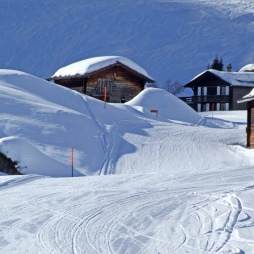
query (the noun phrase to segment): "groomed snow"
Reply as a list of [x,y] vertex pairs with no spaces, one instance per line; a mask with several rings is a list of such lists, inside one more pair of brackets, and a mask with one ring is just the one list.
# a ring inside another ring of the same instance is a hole
[[81,75],[86,75],[93,72],[119,62],[127,66],[131,69],[135,71],[152,80],[153,80],[143,68],[132,61],[131,60],[124,57],[116,56],[104,56],[102,57],[95,57],[87,59],[71,64],[60,69],[52,76],[52,78]]
[[38,253],[53,253],[57,254],[70,253],[108,254],[159,253],[193,254],[202,253],[253,253],[254,249],[254,218],[253,205],[254,190],[253,167],[246,167],[215,170],[210,169],[196,173],[189,170],[180,174],[176,169],[174,174],[138,174],[98,176],[73,178],[45,178],[33,175],[23,176],[0,176],[1,199],[0,216],[1,231],[0,244],[1,252],[10,254],[23,253],[31,254]]
[[[0,150],[18,162],[24,175],[20,176],[0,176],[1,203],[0,208],[0,253],[54,253],[125,254],[142,253],[191,253],[252,253],[254,249],[254,214],[253,210],[254,184],[253,170],[254,162],[254,150],[246,148],[246,111],[208,112],[198,114],[177,98],[160,89],[151,88],[144,91],[127,104],[106,104],[97,100],[18,71],[0,70]],[[74,175],[79,177],[62,177],[71,175],[71,146],[75,151]],[[151,109],[159,109],[158,116],[150,112]]]

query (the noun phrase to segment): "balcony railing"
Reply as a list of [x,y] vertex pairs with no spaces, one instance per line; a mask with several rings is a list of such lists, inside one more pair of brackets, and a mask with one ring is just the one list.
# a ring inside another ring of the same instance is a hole
[[225,95],[202,95],[204,96],[200,96],[182,97],[180,98],[188,104],[194,104],[199,103],[197,104],[208,103],[229,103],[229,96]]

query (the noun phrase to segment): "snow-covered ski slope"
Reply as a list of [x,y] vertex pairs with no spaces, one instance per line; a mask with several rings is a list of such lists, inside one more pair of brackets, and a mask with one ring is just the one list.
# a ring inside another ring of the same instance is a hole
[[141,66],[156,80],[161,83],[168,79],[187,82],[199,73],[205,70],[216,54],[222,56],[226,66],[230,62],[233,66],[233,70],[238,70],[247,64],[253,63],[254,48],[253,44],[254,36],[254,2],[250,0],[229,0],[225,1],[215,0],[185,0],[181,1],[171,0],[106,1],[102,0],[91,1],[85,0],[72,0],[71,5],[68,0],[21,0],[17,1],[11,0],[0,0],[0,34],[1,38],[0,67],[4,68],[21,70],[43,78],[52,76],[59,68],[78,61],[92,57],[110,55],[117,55],[127,57]]
[[[243,116],[242,123],[237,120],[227,121],[209,115],[204,117],[200,115],[179,99],[171,94],[161,89],[150,88],[146,89],[135,98],[124,105],[118,104],[105,104],[101,101],[89,97],[22,72],[7,70],[0,70],[0,149],[8,156],[19,163],[22,173],[38,174],[56,177],[71,176],[71,149],[74,148],[75,158],[74,176],[87,175],[133,173],[166,173],[190,170],[196,171],[212,168],[222,168],[236,166],[249,166],[254,164],[254,158],[249,156],[249,151],[243,148],[245,141],[246,112],[240,112]],[[158,116],[149,111],[158,109]]]
[[[178,254],[187,253],[254,253],[254,248],[254,179],[253,175],[254,161],[254,151],[245,148],[246,138],[246,112],[208,112],[200,115],[176,97],[161,89],[150,88],[145,90],[132,100],[124,105],[114,104],[106,104],[102,102],[22,72],[7,70],[0,70],[0,151],[18,162],[24,175],[20,176],[0,175],[0,253],[17,254],[51,253],[58,254],[109,254],[158,253],[163,254],[174,253]],[[71,147],[74,147],[74,176],[80,176],[71,178],[71,156]],[[158,117],[149,111],[157,108]]]

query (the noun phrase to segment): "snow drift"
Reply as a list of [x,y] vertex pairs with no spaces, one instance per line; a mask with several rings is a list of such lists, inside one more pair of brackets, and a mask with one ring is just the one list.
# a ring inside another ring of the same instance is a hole
[[125,104],[142,109],[146,108],[149,113],[152,110],[158,110],[158,116],[162,118],[179,121],[186,122],[193,124],[198,124],[203,118],[194,110],[190,107],[184,102],[175,96],[168,92],[164,90],[156,88],[147,88],[130,101]]
[[[0,150],[19,163],[23,174],[38,174],[50,176],[71,176],[71,148],[74,148],[74,176],[104,174],[163,173],[167,174],[174,171],[199,170],[210,168],[237,165],[249,165],[252,161],[244,150],[234,144],[245,144],[245,131],[239,128],[239,124],[208,116],[201,116],[178,98],[161,89],[149,88],[141,92],[136,98],[125,104],[106,104],[98,100],[19,71],[5,70],[0,70]],[[158,116],[153,115],[149,110],[158,109]],[[196,154],[196,160],[191,160],[192,154]]]

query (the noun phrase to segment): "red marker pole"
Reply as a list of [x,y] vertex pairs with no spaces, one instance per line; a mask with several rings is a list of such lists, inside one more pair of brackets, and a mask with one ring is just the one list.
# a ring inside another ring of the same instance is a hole
[[73,146],[71,150],[72,158],[71,162],[72,168],[72,176],[73,178],[73,174],[74,160],[74,150]]

